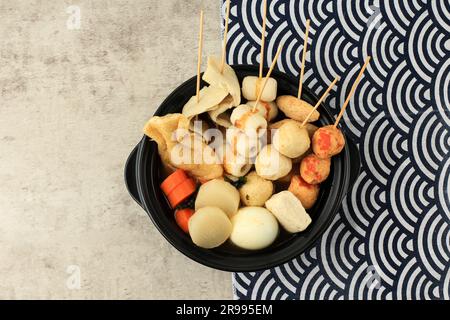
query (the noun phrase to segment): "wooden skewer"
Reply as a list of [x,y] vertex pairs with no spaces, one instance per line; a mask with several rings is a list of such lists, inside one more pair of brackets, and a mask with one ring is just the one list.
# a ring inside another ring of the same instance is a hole
[[227,0],[227,5],[225,22],[225,26],[223,42],[222,53],[222,58],[221,63],[220,72],[223,73],[225,64],[226,56],[227,37],[228,35],[228,27],[230,11],[230,0]]
[[370,60],[371,60],[371,56],[370,55],[367,59],[354,83],[348,96],[338,116],[334,125],[335,129],[336,128],[346,109],[351,99],[354,94],[359,83],[365,70],[369,64]]
[[273,61],[267,74],[264,80],[263,84],[258,94],[256,102],[252,110],[252,112],[255,112],[258,105],[260,101],[262,94],[274,68],[281,53],[283,46],[284,45],[280,45],[275,56]]
[[302,89],[303,82],[304,78],[304,73],[306,58],[307,48],[308,40],[310,25],[310,20],[309,18],[306,22],[306,26],[304,43],[303,52],[301,69],[300,74],[299,86],[298,93],[298,99],[301,99]]
[[200,77],[202,60],[203,38],[203,28],[204,22],[203,24],[204,17],[204,13],[202,9],[200,12],[200,18],[199,37],[198,54],[197,75],[196,93],[197,103],[199,103],[200,97],[199,92],[200,94],[200,87],[201,75]]
[[266,26],[267,6],[267,0],[263,0],[263,17],[262,26],[261,45],[260,60],[259,79],[262,79],[263,75],[264,58],[265,40]]
[[326,97],[327,97],[329,93],[339,80],[339,77],[336,77],[325,92],[311,111],[303,122],[301,126],[305,126],[309,119],[312,115],[317,109],[321,104]]

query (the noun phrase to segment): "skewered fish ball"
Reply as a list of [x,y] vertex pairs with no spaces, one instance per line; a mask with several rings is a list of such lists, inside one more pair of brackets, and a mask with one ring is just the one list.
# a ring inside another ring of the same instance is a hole
[[258,111],[253,112],[251,107],[247,105],[240,105],[234,109],[231,115],[230,119],[232,124],[236,127],[242,130],[253,130],[257,131],[261,129],[267,129],[267,123],[266,119],[257,112]]
[[[309,114],[314,108],[314,107],[305,101],[293,96],[281,96],[277,98],[276,103],[279,109],[288,117],[295,120],[303,122],[307,118]],[[320,116],[320,114],[316,109],[312,114],[308,120],[308,122],[314,122],[318,120]]]
[[319,158],[323,159],[330,158],[335,155],[339,154],[343,149],[345,145],[345,139],[341,131],[337,128],[332,125],[330,125],[318,129],[314,134],[312,142],[312,147],[313,151]]
[[[257,106],[256,109],[267,121],[270,121],[277,117],[278,113],[278,108],[275,102],[270,102],[260,101]],[[247,105],[253,108],[256,104],[256,101],[249,101],[248,100]]]
[[[242,96],[249,101],[253,101],[257,100],[260,91],[264,83],[264,78],[260,78],[255,76],[248,76],[243,79],[242,88]],[[262,93],[260,100],[268,102],[271,102],[275,100],[277,96],[277,81],[272,78],[268,78],[267,83]]]
[[291,180],[290,186],[289,186],[288,190],[294,194],[301,202],[304,208],[308,209],[312,208],[317,200],[319,193],[321,187],[317,184],[315,185],[307,183],[302,177],[298,175],[294,175]]
[[287,157],[281,154],[271,145],[266,145],[261,151],[258,155],[256,159],[255,165],[256,171],[258,175],[265,179],[272,180],[277,180],[287,175],[291,171],[292,167],[292,161]]
[[300,165],[300,175],[307,183],[312,184],[318,184],[326,180],[330,174],[331,160],[330,158],[324,159],[320,159],[314,154],[310,154],[303,159]]
[[307,129],[302,127],[293,121],[289,121],[281,125],[281,127],[274,133],[272,145],[282,154],[292,159],[297,158],[307,152],[310,147],[310,143],[311,143]]

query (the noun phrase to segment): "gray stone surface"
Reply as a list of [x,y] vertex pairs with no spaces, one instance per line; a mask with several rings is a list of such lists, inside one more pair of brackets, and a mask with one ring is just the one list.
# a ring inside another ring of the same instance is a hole
[[[129,197],[123,182],[123,166],[130,151],[140,138],[142,127],[158,105],[177,85],[195,73],[199,7],[205,8],[205,54],[220,53],[219,1],[148,0],[56,1],[1,0],[0,49],[0,182],[0,298],[68,299],[195,298],[232,298],[231,274],[212,270],[188,260],[166,242],[143,212]],[[69,30],[66,24],[71,14],[65,11],[73,3],[81,8],[81,29]]]

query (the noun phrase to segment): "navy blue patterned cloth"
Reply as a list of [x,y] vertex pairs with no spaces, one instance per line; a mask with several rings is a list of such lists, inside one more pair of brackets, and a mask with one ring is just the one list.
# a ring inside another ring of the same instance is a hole
[[[391,0],[387,1],[365,0],[268,0],[266,51],[266,65],[270,64],[279,44],[284,43],[284,50],[276,68],[298,77],[306,19],[311,18],[311,26],[304,85],[320,96],[337,75],[342,79],[328,101],[336,115],[368,54],[373,58],[342,121],[346,134],[358,144],[362,160],[362,172],[352,191],[347,197],[333,223],[313,248],[293,261],[272,269],[255,273],[238,273],[233,275],[234,293],[236,299],[449,299],[450,289],[450,0]],[[262,0],[232,0],[227,60],[231,64],[259,64],[262,12]],[[226,5],[221,6],[223,16]]]

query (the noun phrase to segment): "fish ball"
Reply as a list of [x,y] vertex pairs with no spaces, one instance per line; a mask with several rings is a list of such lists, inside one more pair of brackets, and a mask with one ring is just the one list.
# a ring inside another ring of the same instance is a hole
[[329,158],[340,153],[343,149],[345,145],[345,139],[340,129],[334,127],[333,125],[329,125],[318,129],[314,134],[312,141],[312,147],[313,151],[318,157],[322,159]]
[[[255,76],[248,76],[243,79],[242,88],[242,93],[245,99],[249,101],[253,101],[257,100],[260,91],[264,83],[264,78],[260,78]],[[262,94],[260,100],[268,102],[271,102],[275,100],[277,96],[277,81],[273,78],[269,78]]]
[[270,198],[274,190],[274,186],[272,182],[261,177],[254,171],[251,171],[246,177],[246,181],[244,185],[239,189],[240,197],[242,202],[245,206],[249,206],[262,207],[266,201]]
[[[305,101],[293,96],[281,96],[277,98],[276,103],[279,109],[288,117],[295,120],[302,122],[307,118],[309,114],[314,108],[314,107]],[[316,109],[308,120],[308,122],[314,122],[318,120],[320,116],[320,114]]]
[[292,161],[287,157],[281,154],[271,145],[266,145],[261,151],[258,155],[256,159],[255,166],[257,174],[263,178],[270,180],[277,180],[287,175],[291,171],[292,167]]
[[326,180],[330,174],[331,160],[330,158],[324,159],[320,159],[314,154],[310,154],[303,159],[300,165],[300,175],[307,183],[312,184],[318,184]]
[[230,118],[232,125],[240,129],[245,130],[249,130],[258,131],[262,129],[267,129],[267,122],[265,118],[257,112],[258,111],[253,112],[251,107],[247,105],[240,105],[234,109],[232,113]]
[[[256,109],[267,121],[270,121],[277,117],[278,113],[278,108],[275,102],[270,102],[260,101],[257,106]],[[256,101],[251,101],[247,102],[247,105],[253,108],[256,104]]]
[[309,150],[310,146],[310,140],[309,135],[307,129],[300,126],[293,122],[286,122],[274,133],[272,145],[282,154],[292,159],[297,158],[301,156]]
[[288,191],[292,192],[300,201],[305,209],[309,209],[313,207],[316,202],[319,195],[320,187],[318,184],[314,185],[307,183],[302,177],[298,175],[294,175],[291,180],[290,187],[289,185]]

